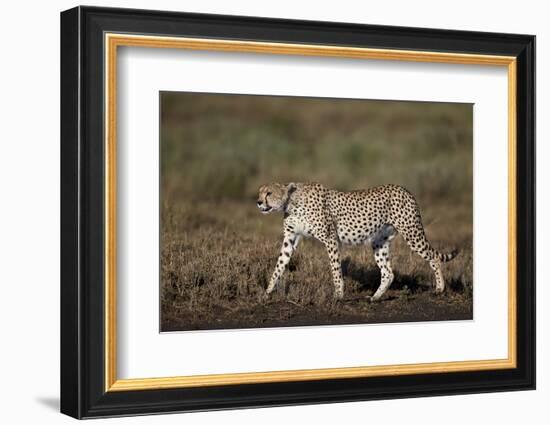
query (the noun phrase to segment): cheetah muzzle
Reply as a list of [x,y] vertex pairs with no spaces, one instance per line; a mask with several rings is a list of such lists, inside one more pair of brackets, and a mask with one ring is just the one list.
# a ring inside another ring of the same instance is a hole
[[371,245],[374,251],[374,256],[381,273],[381,284],[369,300],[376,301],[382,297],[393,281],[394,276],[390,262],[390,243],[400,233],[410,248],[428,262],[435,275],[435,293],[442,293],[446,287],[440,265],[453,259],[457,254],[456,250],[448,254],[443,254],[432,248],[426,238],[418,205],[412,194],[402,187],[394,185],[385,185],[365,190],[342,192],[328,189],[320,184],[292,183],[287,184],[273,183],[259,187],[257,206],[263,214],[284,211],[283,241],[279,257],[265,293],[267,297],[280,282],[282,275],[288,264],[302,237],[313,237],[325,245],[329,259],[335,291],[335,298],[342,299],[344,292],[344,283],[342,275],[340,259],[340,244],[363,245]]

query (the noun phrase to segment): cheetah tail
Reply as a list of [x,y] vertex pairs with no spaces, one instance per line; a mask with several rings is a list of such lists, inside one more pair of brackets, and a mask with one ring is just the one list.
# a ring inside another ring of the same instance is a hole
[[451,252],[447,254],[443,254],[439,252],[437,252],[437,255],[440,261],[442,262],[446,262],[450,261],[456,257],[459,253],[459,251],[460,250],[456,249]]

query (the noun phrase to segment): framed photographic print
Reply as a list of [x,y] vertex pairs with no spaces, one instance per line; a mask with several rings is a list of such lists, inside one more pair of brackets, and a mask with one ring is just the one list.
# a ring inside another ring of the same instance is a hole
[[61,365],[61,412],[80,418],[531,389],[535,388],[535,267],[534,36],[87,7],[78,7],[61,13],[61,190],[62,194]]

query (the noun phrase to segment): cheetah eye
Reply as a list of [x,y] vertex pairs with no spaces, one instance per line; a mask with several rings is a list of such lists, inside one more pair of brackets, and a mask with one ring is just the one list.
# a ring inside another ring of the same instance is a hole
[[271,192],[267,192],[266,197],[271,195],[273,193]]

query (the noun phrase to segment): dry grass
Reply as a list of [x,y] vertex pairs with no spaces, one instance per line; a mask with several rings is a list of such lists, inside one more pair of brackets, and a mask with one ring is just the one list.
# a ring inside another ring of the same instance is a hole
[[[161,312],[163,330],[176,330],[431,320],[468,319],[472,317],[472,171],[471,108],[467,105],[416,104],[403,102],[356,102],[301,99],[174,94],[164,94],[162,99]],[[443,267],[448,289],[443,296],[435,296],[432,289],[433,275],[428,265],[398,238],[392,245],[392,261],[396,278],[381,303],[369,304],[365,299],[377,289],[380,277],[369,247],[345,247],[342,255],[346,294],[343,302],[334,302],[332,282],[324,248],[316,241],[306,240],[301,243],[285,275],[283,287],[266,302],[261,300],[280,248],[282,215],[260,215],[255,206],[256,188],[263,181],[319,181],[329,186],[348,190],[386,183],[403,184],[419,199],[428,238],[435,247],[445,252],[458,247],[462,254]]]
[[[392,245],[392,260],[396,278],[385,298],[376,306],[365,301],[378,287],[380,276],[372,257],[372,249],[365,247],[348,247],[343,250],[343,265],[346,293],[344,302],[334,303],[332,282],[326,254],[322,245],[314,240],[304,240],[293,257],[280,290],[266,302],[261,301],[280,248],[281,216],[261,216],[253,203],[246,209],[239,203],[225,201],[220,203],[208,202],[191,206],[183,205],[175,211],[165,208],[163,218],[162,283],[162,304],[163,330],[173,330],[319,324],[456,319],[471,318],[472,270],[471,228],[458,224],[449,232],[450,226],[437,221],[428,214],[428,220],[434,222],[427,227],[428,236],[436,247],[446,250],[457,246],[462,253],[454,260],[443,267],[449,289],[444,296],[433,296],[433,275],[428,265],[408,248],[400,237]],[[448,217],[453,224],[467,222],[466,212],[455,209],[453,215]],[[220,211],[232,213],[223,216]]]

